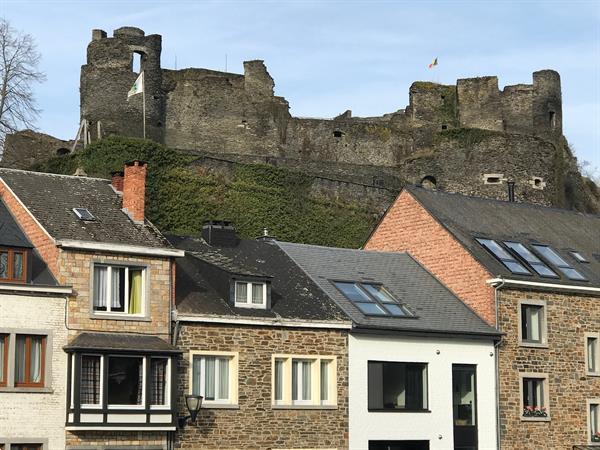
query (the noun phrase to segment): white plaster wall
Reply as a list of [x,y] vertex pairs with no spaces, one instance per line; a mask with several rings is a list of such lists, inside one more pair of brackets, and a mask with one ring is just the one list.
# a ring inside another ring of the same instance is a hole
[[[448,450],[453,448],[452,373],[452,364],[477,364],[477,401],[478,437],[480,450],[496,450],[496,421],[495,364],[494,347],[492,341],[473,341],[446,339],[370,336],[354,334],[349,336],[349,445],[351,450],[367,450],[369,440],[430,440],[430,450]],[[429,413],[387,412],[368,412],[367,371],[368,360],[375,361],[418,362],[428,363],[428,395]]]
[[19,442],[46,443],[45,450],[65,450],[66,395],[67,373],[67,356],[62,347],[67,344],[67,333],[64,320],[65,310],[65,297],[52,297],[8,294],[0,292],[0,331],[20,329],[27,330],[51,330],[52,340],[51,357],[51,366],[46,385],[50,388],[50,392],[38,393],[3,392],[0,387],[0,443],[7,438]]

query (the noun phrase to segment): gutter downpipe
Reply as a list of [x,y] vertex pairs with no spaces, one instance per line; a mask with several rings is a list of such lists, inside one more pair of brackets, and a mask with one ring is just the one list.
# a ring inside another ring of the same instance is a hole
[[[499,358],[499,347],[502,341],[502,337],[495,345],[495,361],[496,383],[496,415],[497,437],[497,449],[501,450],[501,432],[500,409],[500,389]],[[505,285],[505,280],[501,277],[499,277],[499,283],[494,284],[495,314],[496,327],[500,332],[499,323],[499,289]]]

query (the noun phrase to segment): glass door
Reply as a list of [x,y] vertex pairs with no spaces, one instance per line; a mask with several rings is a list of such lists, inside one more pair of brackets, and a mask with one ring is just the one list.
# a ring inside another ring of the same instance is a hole
[[453,364],[452,368],[453,374],[453,409],[454,431],[454,450],[477,450],[477,407],[476,384],[476,365]]

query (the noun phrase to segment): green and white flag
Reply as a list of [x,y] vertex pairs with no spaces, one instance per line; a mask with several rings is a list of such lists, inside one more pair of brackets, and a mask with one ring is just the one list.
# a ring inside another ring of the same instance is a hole
[[127,96],[128,98],[139,93],[145,92],[144,91],[144,72],[142,71],[129,91]]

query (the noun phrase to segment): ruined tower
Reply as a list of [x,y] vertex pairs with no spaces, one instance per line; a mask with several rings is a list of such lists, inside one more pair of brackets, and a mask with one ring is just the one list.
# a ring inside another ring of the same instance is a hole
[[93,30],[92,39],[87,48],[87,64],[82,66],[80,84],[81,119],[88,121],[93,140],[97,138],[97,124],[100,120],[103,135],[118,134],[127,136],[142,137],[143,132],[142,105],[143,98],[141,94],[133,96],[128,99],[127,94],[138,76],[140,70],[144,72],[146,119],[146,137],[159,142],[164,142],[164,101],[162,93],[162,73],[160,65],[161,45],[161,36],[156,34],[146,36],[143,30],[133,27],[123,27],[115,30],[112,37],[107,37],[105,30]]

